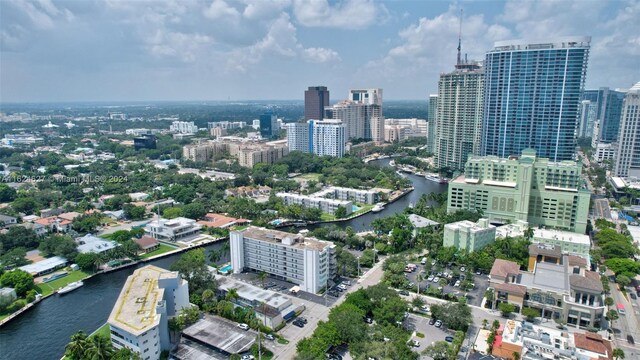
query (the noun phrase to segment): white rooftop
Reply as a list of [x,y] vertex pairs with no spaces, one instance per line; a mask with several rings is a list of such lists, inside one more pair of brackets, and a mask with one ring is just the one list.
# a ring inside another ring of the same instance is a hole
[[19,269],[31,274],[34,273],[40,273],[48,271],[54,269],[67,263],[67,259],[63,257],[58,256],[54,256],[35,263],[26,265],[19,267]]
[[572,232],[549,229],[534,229],[534,238],[553,239],[565,242],[582,244],[586,245],[590,245],[590,239],[588,235],[577,233]]
[[76,241],[79,245],[78,245],[77,249],[79,253],[101,253],[113,249],[119,245],[116,242],[100,238],[90,234],[85,235],[85,236],[77,238]]

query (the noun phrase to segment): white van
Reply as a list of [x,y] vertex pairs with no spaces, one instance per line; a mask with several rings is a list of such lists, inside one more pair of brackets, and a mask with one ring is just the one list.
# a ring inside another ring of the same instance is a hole
[[424,265],[427,263],[427,258],[425,257],[423,257],[421,261],[421,264]]

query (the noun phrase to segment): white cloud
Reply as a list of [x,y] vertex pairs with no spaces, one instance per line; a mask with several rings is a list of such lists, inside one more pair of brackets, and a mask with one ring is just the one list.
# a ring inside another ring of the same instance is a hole
[[[435,83],[439,72],[452,70],[456,60],[459,25],[459,13],[457,8],[451,6],[448,11],[432,18],[420,18],[418,22],[411,25],[399,32],[400,44],[390,49],[386,56],[368,63],[364,71],[375,70],[388,78],[403,77],[415,80],[415,76],[424,77]],[[482,60],[485,52],[494,41],[511,37],[510,29],[497,24],[488,24],[482,15],[465,14],[462,30],[462,48],[463,56],[468,52],[470,60]]]
[[255,20],[259,19],[272,18],[278,16],[284,9],[288,8],[291,4],[291,0],[242,0],[247,4],[243,11],[243,15],[246,19]]
[[375,23],[379,16],[387,10],[381,5],[377,5],[371,0],[344,0],[332,6],[327,0],[294,0],[293,10],[297,20],[300,24],[310,27],[330,27],[348,29],[363,29],[368,27]]
[[226,19],[237,20],[240,16],[240,12],[235,8],[229,5],[223,0],[213,0],[209,7],[204,10],[204,14],[207,18],[212,19]]
[[30,19],[34,26],[40,29],[51,29],[55,27],[55,23],[60,20],[68,21],[72,21],[74,17],[72,12],[65,8],[60,9],[53,4],[50,0],[39,0],[35,1],[23,0],[14,0],[10,2],[19,9]]
[[177,32],[165,32],[162,30],[158,30],[153,36],[147,39],[148,47],[150,51],[154,56],[161,57],[174,57],[186,62],[193,62],[198,58],[198,54],[204,51],[203,46],[214,42],[211,37],[197,33],[190,34]]
[[312,47],[312,48],[303,49],[302,53],[303,59],[309,62],[318,63],[324,63],[336,61],[341,61],[339,54],[335,51],[331,49],[323,48],[316,48]]

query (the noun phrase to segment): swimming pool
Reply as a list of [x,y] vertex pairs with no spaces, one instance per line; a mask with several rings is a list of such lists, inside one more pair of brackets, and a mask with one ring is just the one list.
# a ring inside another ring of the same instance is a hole
[[233,267],[229,264],[228,264],[218,270],[219,272],[223,274],[227,274],[227,273],[231,272],[232,268]]
[[284,221],[280,219],[275,219],[277,220],[274,220],[270,223],[273,225],[279,225]]
[[361,209],[357,206],[355,205],[352,205],[352,212],[356,212],[357,211]]

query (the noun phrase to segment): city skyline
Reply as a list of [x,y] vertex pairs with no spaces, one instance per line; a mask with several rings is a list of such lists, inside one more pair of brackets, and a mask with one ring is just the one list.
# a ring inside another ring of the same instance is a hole
[[448,71],[455,60],[460,8],[465,9],[462,24],[462,47],[469,60],[482,60],[495,41],[518,39],[545,39],[556,36],[589,35],[593,39],[585,88],[630,88],[640,75],[637,65],[640,46],[634,22],[640,15],[640,1],[583,2],[565,1],[517,2],[430,2],[353,0],[305,2],[301,0],[265,2],[217,0],[185,2],[116,2],[17,1],[0,3],[0,47],[2,54],[0,69],[0,102],[241,100],[291,100],[303,98],[303,90],[312,85],[325,85],[339,94],[347,89],[376,87],[384,88],[388,100],[423,99],[436,92],[439,74]]

